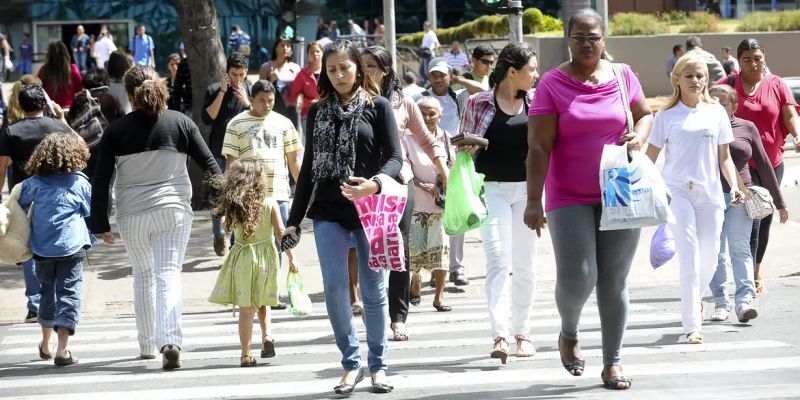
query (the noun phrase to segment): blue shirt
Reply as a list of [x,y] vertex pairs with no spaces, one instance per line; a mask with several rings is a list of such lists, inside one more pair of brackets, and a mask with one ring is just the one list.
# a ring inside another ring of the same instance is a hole
[[90,39],[88,35],[84,34],[80,36],[76,35],[73,35],[70,44],[72,49],[76,49],[80,53],[87,53],[89,43]]
[[60,257],[69,256],[92,246],[97,241],[89,232],[84,218],[90,216],[91,185],[86,175],[79,172],[69,174],[35,175],[23,181],[19,202],[20,206],[27,211],[32,203],[31,232],[30,241],[32,253],[40,257]]
[[138,65],[149,66],[151,65],[151,61],[150,52],[155,50],[153,39],[148,35],[146,34],[142,37],[136,34],[131,41],[128,49],[133,52],[134,63]]

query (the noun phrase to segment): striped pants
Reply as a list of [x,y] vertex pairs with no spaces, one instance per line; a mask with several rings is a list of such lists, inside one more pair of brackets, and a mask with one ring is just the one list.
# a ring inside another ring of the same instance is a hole
[[153,355],[164,346],[169,344],[181,346],[182,342],[181,321],[181,272],[186,249],[190,235],[193,216],[192,212],[179,208],[165,208],[156,211],[120,218],[118,224],[123,242],[132,263],[135,313],[141,355]]

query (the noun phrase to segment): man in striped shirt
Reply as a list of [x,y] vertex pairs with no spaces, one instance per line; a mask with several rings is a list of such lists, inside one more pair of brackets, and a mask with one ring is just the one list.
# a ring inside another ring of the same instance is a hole
[[444,57],[452,69],[461,71],[466,72],[467,68],[470,64],[470,62],[465,54],[461,51],[460,42],[454,41],[451,45],[450,51],[445,54]]

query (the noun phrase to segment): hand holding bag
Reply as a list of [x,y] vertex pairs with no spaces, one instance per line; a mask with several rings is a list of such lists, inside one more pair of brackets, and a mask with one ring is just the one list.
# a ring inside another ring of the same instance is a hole
[[444,221],[445,232],[449,235],[457,235],[480,227],[485,220],[488,214],[485,202],[483,190],[484,175],[475,171],[474,162],[471,155],[464,151],[458,151],[456,158],[456,162],[448,177],[447,196],[447,201],[445,202]]
[[290,272],[287,276],[287,288],[290,304],[289,312],[293,315],[301,317],[309,317],[312,313],[313,305],[309,296],[305,293],[303,281],[299,272]]
[[774,213],[776,208],[774,204],[773,199],[768,190],[765,188],[757,186],[751,186],[746,188],[748,189],[750,195],[748,199],[746,199],[744,203],[748,215],[751,219],[758,220],[762,219]]

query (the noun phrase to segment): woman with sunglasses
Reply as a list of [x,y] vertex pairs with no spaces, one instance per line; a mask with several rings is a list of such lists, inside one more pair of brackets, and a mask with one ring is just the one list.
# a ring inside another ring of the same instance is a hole
[[[716,83],[730,85],[736,90],[738,98],[738,107],[734,116],[753,122],[758,129],[764,147],[770,160],[779,184],[784,174],[783,152],[786,137],[791,133],[796,151],[800,151],[800,120],[795,108],[797,104],[787,85],[779,76],[766,73],[766,57],[764,49],[756,39],[745,39],[737,47],[737,57],[740,67],[740,73],[720,80]],[[755,261],[754,272],[756,293],[763,293],[764,287],[760,272],[760,267],[766,251],[772,219],[771,215],[761,220],[754,220],[751,236],[751,251]],[[753,185],[766,187],[768,178],[759,173],[752,159],[749,164]]]
[[[570,17],[568,24],[569,47],[573,59],[547,72],[541,79],[529,111],[529,151],[527,159],[528,201],[524,219],[528,226],[539,233],[548,222],[556,259],[557,273],[555,293],[557,307],[562,320],[558,346],[563,366],[571,375],[582,375],[585,364],[579,344],[578,329],[579,318],[584,305],[595,286],[598,307],[601,318],[603,365],[601,377],[607,389],[630,389],[631,380],[623,376],[620,364],[620,353],[629,307],[627,280],[639,238],[639,229],[600,231],[599,224],[602,207],[598,181],[600,161],[604,145],[627,143],[628,149],[638,149],[647,141],[652,125],[652,113],[646,102],[638,79],[627,65],[614,65],[602,57],[605,49],[603,18],[593,9],[582,9]],[[614,70],[617,66],[629,95],[629,104],[624,104]],[[634,122],[633,132],[627,135],[625,107],[630,107]],[[543,210],[542,192],[546,185],[547,199]]]

